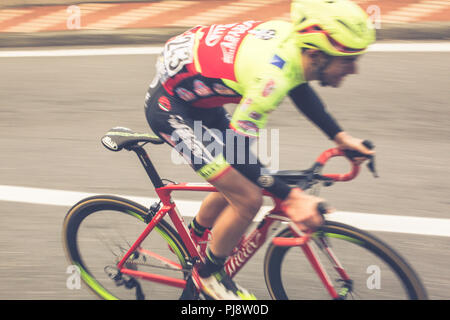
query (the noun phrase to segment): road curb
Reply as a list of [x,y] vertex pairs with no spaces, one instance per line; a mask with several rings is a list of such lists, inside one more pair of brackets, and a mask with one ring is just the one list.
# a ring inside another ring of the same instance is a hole
[[[123,29],[103,31],[93,30],[71,31],[44,32],[30,33],[0,33],[0,48],[25,47],[62,46],[90,46],[113,45],[146,45],[150,44],[163,43],[171,37],[184,31],[189,27],[161,27],[163,28],[141,29]],[[414,41],[435,40],[446,41],[450,40],[450,23],[442,22],[434,22],[430,23],[398,24],[386,24],[377,31],[377,40],[397,40]]]

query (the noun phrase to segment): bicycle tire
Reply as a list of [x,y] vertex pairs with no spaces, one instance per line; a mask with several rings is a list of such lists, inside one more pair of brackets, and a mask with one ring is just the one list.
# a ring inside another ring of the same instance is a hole
[[[408,263],[394,250],[381,240],[367,232],[358,229],[341,223],[326,221],[324,225],[319,228],[314,235],[321,233],[327,234],[327,238],[340,239],[335,241],[340,242],[346,246],[357,248],[353,257],[354,261],[361,259],[360,255],[356,253],[357,250],[361,252],[370,252],[370,255],[378,258],[389,267],[402,286],[405,294],[405,298],[413,300],[423,300],[428,299],[426,291],[421,281],[416,273]],[[283,247],[270,244],[266,252],[264,263],[264,272],[267,288],[272,299],[287,300],[289,299],[283,280],[283,263],[286,255],[292,247]],[[285,228],[276,237],[293,237],[290,228]],[[332,244],[331,250],[336,250],[336,244]],[[376,294],[372,287],[368,292]],[[300,271],[296,268],[295,275],[297,276]],[[396,297],[389,297],[389,299],[399,299]],[[346,268],[345,260],[342,267]],[[326,290],[322,285],[320,289]],[[309,299],[312,297],[307,297],[301,299]],[[337,258],[341,260],[338,253]],[[368,296],[368,299],[375,299]]]
[[[79,232],[81,227],[86,219],[95,213],[104,212],[117,213],[136,218],[136,222],[142,222],[142,231],[144,230],[146,218],[148,217],[147,208],[132,201],[122,198],[114,196],[94,196],[82,200],[73,206],[68,212],[65,217],[63,225],[63,241],[66,255],[70,263],[78,267],[80,276],[86,285],[98,296],[103,299],[110,300],[120,299],[103,284],[96,277],[90,270],[90,268],[83,259],[83,254],[80,250],[79,240]],[[158,234],[164,243],[161,248],[169,250],[171,248],[173,257],[178,259],[179,264],[185,269],[188,268],[187,261],[191,258],[183,243],[182,239],[174,229],[168,222],[161,220],[155,228],[150,234]],[[186,278],[186,274],[183,270],[183,277]],[[155,299],[162,299],[157,297]],[[133,242],[138,238],[136,237]]]

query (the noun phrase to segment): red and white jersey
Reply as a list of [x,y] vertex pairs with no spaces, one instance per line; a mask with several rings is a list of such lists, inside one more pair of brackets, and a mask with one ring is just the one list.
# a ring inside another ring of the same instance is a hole
[[157,64],[158,74],[158,79],[162,84],[169,94],[176,96],[196,107],[207,108],[221,106],[226,103],[238,103],[241,98],[240,94],[224,84],[223,79],[236,81],[235,68],[235,60],[241,44],[248,32],[258,26],[262,22],[254,21],[242,22],[223,25],[198,26],[170,39],[166,44]]

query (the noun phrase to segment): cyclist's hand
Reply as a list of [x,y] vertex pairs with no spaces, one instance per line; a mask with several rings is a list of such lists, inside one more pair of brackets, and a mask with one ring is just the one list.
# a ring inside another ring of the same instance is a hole
[[[318,212],[317,207],[320,202],[324,202],[324,199],[310,195],[302,191],[298,188],[293,188],[286,199],[283,201],[282,206],[285,212],[286,216],[292,220],[297,226],[300,230],[305,231],[310,229],[314,229],[319,226],[323,223],[323,219],[322,215]],[[327,211],[331,212],[332,210]]]
[[[374,155],[375,151],[367,148],[363,143],[362,139],[355,138],[351,136],[345,132],[339,132],[334,138],[334,140],[339,148],[345,150],[352,150],[357,151],[364,154],[370,155]],[[367,158],[361,157],[356,157],[352,159],[359,165],[366,160],[367,160]]]

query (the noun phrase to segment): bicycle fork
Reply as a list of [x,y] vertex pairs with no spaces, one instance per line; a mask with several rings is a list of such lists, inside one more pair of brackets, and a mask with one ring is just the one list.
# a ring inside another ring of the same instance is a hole
[[310,244],[311,236],[312,232],[302,233],[295,225],[291,224],[293,231],[298,234],[298,237],[288,238],[276,237],[272,239],[273,244],[279,246],[300,246],[315,272],[316,272],[326,289],[332,298],[338,300],[345,299],[348,294],[352,292],[352,281],[339,261],[330,248],[323,236],[319,235],[318,239],[314,239],[318,246],[325,254],[328,259],[331,263],[334,269],[340,277],[339,281],[344,282],[338,293],[334,286],[314,249]]

